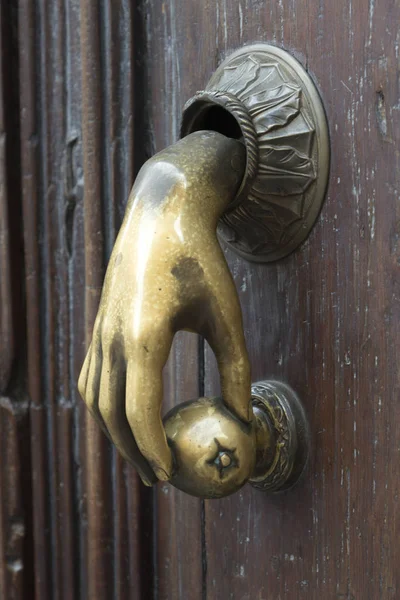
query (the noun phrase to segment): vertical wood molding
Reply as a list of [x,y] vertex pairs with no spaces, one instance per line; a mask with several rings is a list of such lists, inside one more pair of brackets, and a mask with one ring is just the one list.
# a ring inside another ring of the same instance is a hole
[[[27,327],[29,333],[27,337],[28,391],[31,407],[32,434],[36,439],[36,443],[32,445],[32,472],[35,482],[32,492],[32,509],[35,514],[33,525],[33,532],[35,556],[35,595],[41,595],[45,600],[49,599],[50,570],[50,559],[46,533],[47,529],[46,508],[46,486],[41,463],[45,452],[44,422],[45,418],[41,404],[40,348],[39,335],[39,295],[37,274],[38,270],[38,249],[32,234],[28,236],[24,231],[25,257]],[[37,202],[36,190],[37,182],[37,152],[36,121],[34,112],[35,80],[36,67],[35,63],[34,42],[32,33],[35,23],[33,5],[29,0],[24,0],[19,4],[20,80],[25,83],[20,97],[21,130],[21,172],[24,223],[28,222],[33,232],[37,232],[37,218],[36,214]],[[42,552],[42,560],[37,562],[36,557],[37,552]]]
[[14,348],[15,344],[13,327],[12,304],[10,242],[8,206],[9,199],[7,191],[7,161],[6,152],[7,128],[5,109],[5,97],[8,81],[6,77],[6,68],[5,61],[9,58],[7,51],[6,27],[11,25],[5,22],[4,7],[0,7],[0,271],[1,275],[0,282],[0,394],[5,391],[9,381],[14,355]]
[[[134,5],[126,0],[117,7],[111,2],[97,3],[81,0],[82,107],[84,183],[85,308],[85,326],[86,344],[90,341],[104,277],[105,265],[121,222],[134,175],[134,111],[133,98],[134,78]],[[87,594],[96,598],[135,599],[150,595],[153,584],[151,560],[151,521],[152,491],[143,488],[136,474],[117,454],[88,415],[85,435],[87,540]]]
[[[84,237],[85,259],[85,329],[86,349],[89,345],[92,337],[94,322],[100,298],[105,265],[103,201],[103,122],[104,116],[101,77],[102,62],[100,41],[101,14],[100,2],[81,0],[81,44],[82,66],[82,124],[83,146],[84,188]],[[109,598],[113,592],[112,577],[112,509],[110,461],[110,452],[108,443],[96,424],[86,412],[86,428],[85,445],[87,470],[86,475],[86,512],[87,516],[86,551],[89,559],[86,563],[87,571],[87,595],[100,600]]]
[[0,597],[12,600],[18,600],[26,596],[33,584],[31,517],[31,479],[29,450],[26,442],[29,438],[29,414],[23,379],[25,359],[24,305],[22,292],[23,282],[23,254],[21,246],[21,210],[19,172],[19,156],[18,71],[15,7],[8,4],[1,4],[0,9],[0,458]]
[[32,480],[32,502],[34,553],[35,598],[42,600],[81,600],[91,599],[140,600],[152,587],[152,569],[145,564],[151,556],[152,526],[152,491],[143,490],[136,475],[116,454],[88,415],[76,389],[76,383],[93,327],[107,259],[124,211],[134,172],[133,42],[134,10],[130,1],[93,3],[82,0],[19,0],[19,59],[22,193],[25,258],[27,333],[27,391],[30,404]]

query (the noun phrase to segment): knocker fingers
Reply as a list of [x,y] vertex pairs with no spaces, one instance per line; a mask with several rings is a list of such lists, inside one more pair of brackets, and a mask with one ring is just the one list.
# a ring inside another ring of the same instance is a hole
[[172,454],[168,445],[161,417],[161,408],[163,392],[162,370],[167,359],[172,342],[172,333],[166,328],[161,331],[154,331],[143,340],[137,344],[128,363],[126,383],[126,415],[135,440],[142,454],[149,463],[159,479],[165,481],[171,478],[173,466]]
[[[241,310],[238,295],[232,278],[227,266],[225,271],[218,270],[214,280],[220,283],[213,288],[213,309],[211,318],[205,329],[205,336],[213,351],[217,360],[220,376],[223,399],[228,408],[244,422],[250,422],[252,417],[251,402],[251,374],[243,327]],[[224,256],[220,257],[225,262]]]

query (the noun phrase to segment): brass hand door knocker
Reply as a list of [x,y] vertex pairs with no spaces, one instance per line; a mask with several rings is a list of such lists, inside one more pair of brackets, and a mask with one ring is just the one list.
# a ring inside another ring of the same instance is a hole
[[[164,479],[192,495],[215,499],[234,492],[247,482],[264,491],[277,491],[293,486],[304,470],[308,454],[307,422],[296,394],[282,382],[264,381],[252,386],[238,294],[217,238],[217,232],[236,252],[253,261],[271,261],[287,255],[305,239],[321,208],[328,179],[329,149],[326,119],[318,93],[303,67],[285,51],[262,44],[244,48],[231,55],[215,72],[205,90],[196,94],[184,107],[180,141],[155,155],[142,167],[131,192],[124,219],[109,262],[92,340],[79,379],[79,390],[93,416],[124,457],[134,465],[147,486]],[[185,329],[204,335],[216,356],[221,379],[222,398],[205,398],[180,404],[161,419],[162,371],[169,354],[175,332]]]

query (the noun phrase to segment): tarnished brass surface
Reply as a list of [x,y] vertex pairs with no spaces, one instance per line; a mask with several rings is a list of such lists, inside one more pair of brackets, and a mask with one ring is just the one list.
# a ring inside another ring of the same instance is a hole
[[303,409],[296,395],[290,387],[278,381],[261,381],[251,386],[253,421],[247,425],[231,413],[221,398],[203,398],[181,404],[170,411],[164,419],[166,434],[175,459],[175,467],[171,480],[173,485],[192,495],[207,498],[219,498],[236,492],[248,481],[256,488],[266,492],[275,492],[287,489],[296,483],[304,471],[308,457],[308,425]]
[[[257,451],[256,468],[250,477],[250,483],[256,488],[265,492],[274,492],[286,490],[294,486],[302,476],[308,462],[309,446],[309,429],[307,419],[300,401],[296,393],[285,382],[273,381],[261,381],[252,385],[252,402],[254,414],[259,418],[256,428],[257,434]],[[269,435],[269,443],[264,439]]]
[[150,484],[158,479],[167,480],[172,476],[173,462],[160,415],[162,396],[162,369],[168,357],[173,337],[177,330],[186,329],[200,333],[207,339],[217,358],[225,404],[243,424],[250,421],[250,371],[237,292],[216,236],[217,222],[235,195],[243,177],[246,153],[241,143],[215,132],[197,132],[161,152],[146,162],[138,175],[130,196],[125,217],[110,259],[92,339],[79,380],[79,390],[88,407],[123,456],[134,464],[145,483]]
[[[114,247],[107,271],[92,340],[79,380],[79,390],[92,414],[123,456],[136,467],[147,486],[159,480],[170,480],[172,484],[190,494],[206,498],[218,498],[235,492],[248,481],[263,491],[276,491],[292,485],[303,471],[307,455],[305,419],[296,396],[286,385],[273,382],[261,382],[250,388],[250,371],[237,292],[216,236],[218,219],[234,197],[243,177],[246,154],[242,143],[215,132],[196,132],[151,158],[141,170],[133,187],[122,226]],[[217,358],[221,377],[223,398],[204,398],[178,405],[161,421],[162,385],[162,369],[168,357],[174,334],[180,328],[204,334]]]
[[234,493],[245,484],[254,470],[256,457],[255,430],[251,424],[245,424],[229,411],[221,398],[201,398],[201,399],[181,404],[170,411],[164,421],[167,436],[175,458],[175,470],[170,483],[191,495],[207,498],[215,498]]

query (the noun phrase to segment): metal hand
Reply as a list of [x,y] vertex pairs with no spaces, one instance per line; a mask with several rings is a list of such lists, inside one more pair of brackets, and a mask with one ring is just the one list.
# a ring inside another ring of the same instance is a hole
[[200,333],[207,339],[217,358],[225,404],[243,421],[250,421],[250,373],[238,296],[230,273],[216,236],[218,219],[234,197],[242,179],[246,161],[245,150],[241,143],[214,132],[196,132],[150,159],[140,171],[132,191],[123,223],[114,247],[107,271],[100,305],[94,328],[93,337],[79,380],[79,390],[89,409],[124,457],[134,464],[145,483],[170,479],[173,468],[173,459],[167,441],[160,414],[162,398],[162,370],[169,354],[174,334],[179,330],[186,329]]

